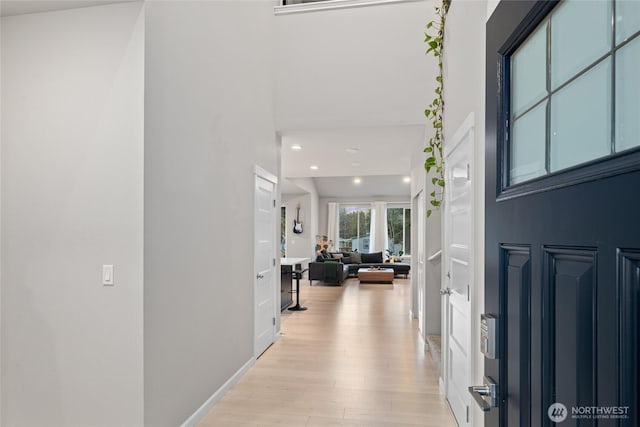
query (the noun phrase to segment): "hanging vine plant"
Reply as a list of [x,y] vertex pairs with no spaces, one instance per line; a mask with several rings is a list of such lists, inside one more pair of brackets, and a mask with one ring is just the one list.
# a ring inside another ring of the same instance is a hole
[[443,79],[443,61],[442,56],[446,16],[450,5],[450,0],[442,0],[441,5],[435,7],[436,20],[427,23],[424,42],[428,45],[425,54],[434,56],[438,62],[438,72],[435,79],[436,85],[434,92],[436,96],[425,111],[425,116],[430,120],[434,130],[434,135],[430,138],[424,151],[427,155],[424,166],[427,172],[435,171],[435,175],[431,181],[435,189],[430,194],[430,203],[432,208],[427,210],[427,218],[431,215],[433,209],[441,206],[443,199],[445,183],[444,179],[443,138],[443,121],[444,103],[443,94],[444,90]]

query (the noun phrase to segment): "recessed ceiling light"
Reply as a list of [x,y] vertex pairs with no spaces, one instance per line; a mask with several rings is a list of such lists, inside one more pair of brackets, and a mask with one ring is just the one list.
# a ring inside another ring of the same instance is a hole
[[359,167],[360,165],[360,163],[358,162],[353,162],[351,165],[354,167]]
[[345,151],[350,154],[355,154],[359,152],[359,149],[357,148],[353,148],[353,147],[351,148],[347,148]]
[[318,166],[314,165],[310,166],[310,169],[313,170],[317,170],[319,169]]
[[298,151],[302,149],[302,146],[298,144],[293,144],[295,145],[291,145],[290,149]]
[[405,183],[409,183],[411,182],[411,178],[407,176],[403,178],[403,182]]
[[360,184],[361,182],[361,178],[357,177],[356,176],[353,180],[354,184]]

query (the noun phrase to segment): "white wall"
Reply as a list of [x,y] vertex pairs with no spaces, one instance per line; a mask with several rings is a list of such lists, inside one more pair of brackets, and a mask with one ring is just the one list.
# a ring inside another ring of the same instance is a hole
[[[445,114],[444,121],[445,145],[471,112],[475,112],[475,121],[474,162],[472,166],[473,179],[475,188],[474,199],[473,239],[474,243],[473,253],[474,281],[472,316],[474,323],[472,347],[475,365],[474,384],[481,384],[484,368],[484,360],[479,350],[479,318],[484,306],[484,204],[485,142],[484,138],[485,108],[485,34],[486,12],[494,10],[484,1],[453,1],[447,17],[445,40]],[[475,403],[473,417],[474,425],[481,426],[484,418]]]
[[277,175],[276,140],[273,121],[272,25],[273,11],[271,2],[251,1],[153,1],[146,4],[145,143],[145,306],[145,424],[156,427],[179,425],[253,357],[253,248],[254,164]]
[[[304,194],[283,194],[282,197],[281,205],[286,207],[287,247],[287,257],[297,257],[308,258],[312,261],[315,260],[316,254],[315,247],[318,230],[318,213],[319,199],[317,190],[313,179],[309,178],[290,178],[289,181],[294,185],[301,189]],[[303,224],[303,233],[299,234],[293,233],[293,221],[296,217],[296,207],[300,203],[300,215],[299,219]]]
[[[281,201],[281,205],[286,207],[286,215],[287,257],[299,257],[315,259],[315,234],[312,233],[311,206],[311,197],[308,193],[301,195],[283,195]],[[303,231],[300,235],[293,232],[293,222],[296,217],[296,207],[300,205],[300,220],[303,224]]]
[[[2,101],[1,103],[2,95],[2,50],[0,47],[0,424],[2,424],[2,386],[1,379],[3,375],[2,350],[2,341],[1,337],[2,325],[2,300],[1,296],[2,292],[2,218]],[[0,19],[0,38],[1,40],[2,28],[2,19]],[[2,9],[2,5],[0,2],[0,12]]]
[[424,55],[424,27],[433,15],[434,1],[420,1],[282,15],[276,16],[276,121],[278,130],[312,129],[419,124],[424,124],[425,95],[432,92],[428,76],[435,75]]
[[[2,163],[1,167],[2,237],[2,426],[69,426],[73,425],[136,426],[143,425],[143,267],[143,120],[144,30],[141,3],[122,4],[2,18]],[[115,265],[115,286],[102,286],[102,264]]]

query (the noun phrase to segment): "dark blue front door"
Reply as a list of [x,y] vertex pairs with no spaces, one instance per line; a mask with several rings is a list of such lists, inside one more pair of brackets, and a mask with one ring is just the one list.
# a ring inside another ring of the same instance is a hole
[[[499,318],[499,358],[485,361],[485,374],[499,384],[500,406],[486,413],[486,426],[582,426],[640,426],[638,343],[640,339],[640,147],[640,87],[634,63],[640,64],[640,29],[621,28],[636,19],[622,2],[602,1],[502,1],[487,24],[486,83],[486,236],[485,311]],[[584,29],[590,35],[583,40],[591,46],[568,49]],[[590,10],[580,10],[576,3],[592,3]],[[535,64],[539,57],[545,58],[546,64]],[[537,65],[544,75],[534,75]],[[542,89],[533,90],[538,79]],[[593,46],[603,42],[601,52]],[[604,14],[604,23],[595,22]]]

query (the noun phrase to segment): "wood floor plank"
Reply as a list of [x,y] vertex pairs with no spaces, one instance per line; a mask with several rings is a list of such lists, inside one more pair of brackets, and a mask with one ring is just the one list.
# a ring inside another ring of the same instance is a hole
[[394,285],[360,285],[353,279],[340,286],[330,286],[301,284],[301,303],[309,308],[303,312],[282,312],[282,337],[259,358],[251,369],[215,406],[200,423],[201,427],[227,426],[232,427],[306,426],[313,427],[337,426],[384,427],[428,426],[451,427],[456,426],[447,404],[439,392],[437,372],[429,355],[423,351],[418,335],[416,321],[409,318],[410,288],[408,279],[395,279]]

